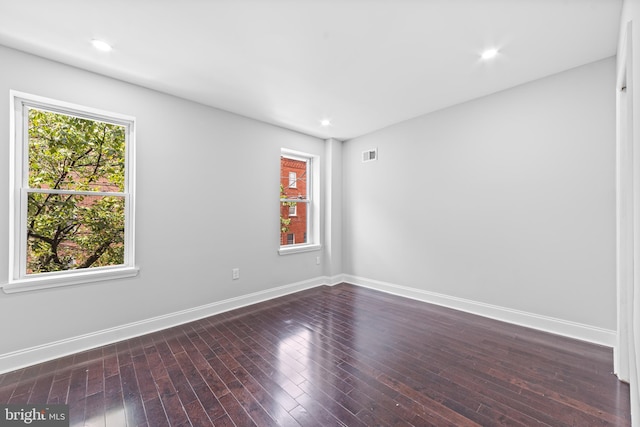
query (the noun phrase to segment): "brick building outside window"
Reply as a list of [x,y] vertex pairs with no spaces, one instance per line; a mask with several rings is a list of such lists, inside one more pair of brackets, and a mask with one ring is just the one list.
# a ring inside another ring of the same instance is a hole
[[280,189],[280,198],[290,200],[281,203],[280,217],[281,221],[281,228],[280,245],[287,245],[307,243],[307,233],[308,221],[307,212],[308,204],[304,202],[289,201],[293,199],[308,200],[307,194],[308,188],[308,165],[307,161],[281,156],[280,163],[281,176]]

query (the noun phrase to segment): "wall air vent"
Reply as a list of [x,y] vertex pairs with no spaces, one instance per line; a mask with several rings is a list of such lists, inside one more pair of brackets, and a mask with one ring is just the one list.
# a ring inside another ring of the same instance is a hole
[[373,149],[366,150],[362,152],[362,161],[365,162],[373,161],[377,160],[378,157],[377,152],[377,148],[373,148]]

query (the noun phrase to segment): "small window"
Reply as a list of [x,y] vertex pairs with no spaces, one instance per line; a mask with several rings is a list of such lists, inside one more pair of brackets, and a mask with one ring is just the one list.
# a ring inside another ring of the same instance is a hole
[[318,170],[318,157],[306,154],[282,149],[280,161],[280,254],[310,250],[320,249],[318,223],[319,225],[318,186],[319,177]]
[[134,118],[16,92],[12,92],[12,109],[14,126],[13,145],[11,217],[11,255],[9,284],[3,287],[7,292],[73,284],[135,275],[133,240],[133,170]]

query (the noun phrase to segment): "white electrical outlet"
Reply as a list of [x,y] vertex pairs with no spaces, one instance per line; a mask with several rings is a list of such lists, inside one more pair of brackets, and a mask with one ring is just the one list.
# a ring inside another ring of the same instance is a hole
[[316,264],[319,265],[320,265],[320,258],[318,255],[316,258]]
[[239,268],[233,268],[232,271],[232,279],[235,280],[239,279],[240,277],[240,272]]

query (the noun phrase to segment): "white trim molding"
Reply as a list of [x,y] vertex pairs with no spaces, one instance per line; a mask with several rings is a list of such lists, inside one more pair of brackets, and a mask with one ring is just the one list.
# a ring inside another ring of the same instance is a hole
[[420,301],[450,308],[469,313],[513,324],[605,346],[614,347],[616,340],[616,331],[596,327],[588,325],[503,307],[404,286],[351,275],[343,275],[344,282]]
[[0,355],[0,374],[69,355],[187,323],[232,310],[312,288],[323,286],[334,286],[344,282],[424,302],[442,306],[490,318],[611,347],[615,344],[616,332],[586,325],[463,299],[351,275],[338,274],[334,276],[323,276],[224,300],[94,332]]
[[273,288],[196,307],[127,324],[53,342],[0,355],[0,374],[8,372],[61,357],[99,347],[183,324],[232,310],[272,299],[316,287],[340,283],[331,278],[323,276],[307,280]]
[[345,282],[345,275],[343,274],[337,274],[339,275],[331,276],[325,276],[325,285],[330,286],[334,286],[339,284]]
[[[9,269],[6,283],[0,283],[0,287],[6,293],[19,292],[131,277],[137,276],[139,268],[135,265],[135,233],[134,229],[135,207],[135,117],[17,91],[10,89],[10,159],[9,238]],[[123,258],[121,264],[102,267],[91,267],[83,269],[70,269],[58,271],[28,273],[28,242],[27,225],[28,197],[30,193],[88,196],[117,197],[124,201],[124,221]],[[29,180],[29,113],[30,109],[46,111],[63,116],[69,116],[122,127],[125,134],[123,184],[119,191],[91,191],[85,188],[63,188],[31,187]]]
[[[59,274],[58,272],[38,274],[34,279],[14,280],[6,284],[0,284],[0,288],[7,294],[19,292],[37,290],[63,286],[70,286],[109,280],[128,278],[137,276],[140,268],[134,267],[115,268],[109,267],[95,268],[77,271],[72,274]],[[66,273],[69,271],[65,271],[61,273]]]

